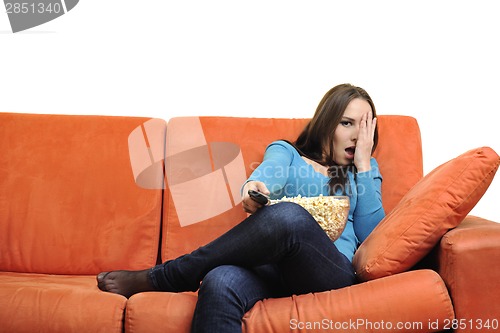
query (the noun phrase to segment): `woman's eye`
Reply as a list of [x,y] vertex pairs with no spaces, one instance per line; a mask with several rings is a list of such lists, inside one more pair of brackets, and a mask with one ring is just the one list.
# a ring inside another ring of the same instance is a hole
[[341,121],[340,123],[341,125],[346,127],[351,125],[352,123],[349,121]]

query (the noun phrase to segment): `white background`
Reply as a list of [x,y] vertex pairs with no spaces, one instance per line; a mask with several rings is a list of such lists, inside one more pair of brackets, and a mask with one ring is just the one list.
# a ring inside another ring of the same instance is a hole
[[[467,150],[488,145],[500,153],[499,115],[500,41],[500,22],[495,1],[273,1],[261,1],[81,0],[75,8],[60,18],[24,32],[13,34],[3,7],[0,12],[0,111],[11,112],[149,116],[167,119],[183,115],[216,115],[270,117],[310,117],[324,93],[338,83],[349,82],[365,88],[374,100],[379,114],[402,114],[417,117],[422,131],[425,173]],[[500,174],[471,213],[500,222]]]

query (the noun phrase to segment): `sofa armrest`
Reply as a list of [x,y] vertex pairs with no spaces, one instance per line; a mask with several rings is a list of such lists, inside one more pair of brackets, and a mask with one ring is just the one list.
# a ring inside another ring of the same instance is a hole
[[436,250],[435,255],[436,270],[443,279],[448,289],[454,305],[457,328],[454,332],[472,332],[489,331],[500,332],[500,290],[497,285],[500,274],[500,224],[474,216],[467,216],[461,224],[444,235]]

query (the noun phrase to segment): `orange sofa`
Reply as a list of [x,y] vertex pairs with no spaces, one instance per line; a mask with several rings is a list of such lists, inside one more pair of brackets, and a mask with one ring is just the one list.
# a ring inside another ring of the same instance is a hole
[[[197,293],[173,293],[151,292],[137,294],[128,298],[98,290],[94,276],[99,272],[120,269],[144,269],[192,250],[216,237],[245,218],[238,187],[261,160],[266,145],[276,139],[294,139],[307,120],[216,117],[180,117],[169,121],[140,117],[83,116],[0,113],[0,332],[189,332]],[[451,329],[456,332],[500,332],[500,291],[497,287],[500,269],[500,224],[467,215],[487,189],[500,163],[498,155],[486,146],[467,152],[423,177],[420,131],[416,120],[410,117],[383,115],[379,117],[379,147],[375,153],[383,176],[383,202],[387,215],[356,253],[354,262],[360,283],[339,290],[259,301],[244,317],[243,332],[436,332]]]

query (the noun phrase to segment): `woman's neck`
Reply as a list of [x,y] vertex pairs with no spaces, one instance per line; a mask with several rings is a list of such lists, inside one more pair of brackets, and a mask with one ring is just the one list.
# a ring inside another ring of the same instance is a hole
[[315,171],[319,173],[325,175],[323,176],[328,176],[328,167],[321,164],[315,161],[304,156],[301,156],[304,161],[312,166]]

